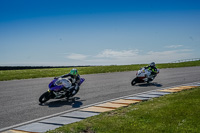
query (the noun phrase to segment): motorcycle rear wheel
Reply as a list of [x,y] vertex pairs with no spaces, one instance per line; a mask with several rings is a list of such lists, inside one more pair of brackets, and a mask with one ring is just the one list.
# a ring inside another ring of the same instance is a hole
[[40,96],[39,101],[40,103],[44,103],[50,99],[50,93],[48,91],[44,93]]
[[74,94],[71,94],[70,98],[71,97],[72,97],[78,93],[79,89],[79,86],[78,88]]

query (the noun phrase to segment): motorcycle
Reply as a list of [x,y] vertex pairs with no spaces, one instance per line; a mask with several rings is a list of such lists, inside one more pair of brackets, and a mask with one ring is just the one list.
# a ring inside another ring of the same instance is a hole
[[159,72],[159,70],[157,70],[156,74],[151,75],[151,71],[147,69],[144,67],[142,68],[141,69],[137,71],[136,75],[136,79],[135,77],[131,82],[132,87],[133,86],[137,83],[146,83],[144,82],[148,83],[154,80],[154,79],[157,75]]
[[39,98],[39,101],[41,104],[46,102],[47,101],[51,99],[57,99],[64,98],[68,99],[78,93],[79,89],[79,87],[85,80],[84,78],[80,78],[80,82],[78,84],[78,88],[75,89],[76,92],[73,95],[71,90],[70,88],[72,87],[72,83],[70,79],[64,78],[57,78],[53,79],[49,84],[49,88],[48,91],[44,92]]

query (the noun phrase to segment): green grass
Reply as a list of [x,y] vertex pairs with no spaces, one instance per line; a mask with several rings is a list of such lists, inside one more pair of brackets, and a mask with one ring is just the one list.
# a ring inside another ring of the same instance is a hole
[[122,107],[110,112],[102,113],[99,115],[88,118],[81,121],[64,126],[48,132],[49,133],[86,133],[84,132],[91,133],[133,133],[131,132],[141,133],[196,133],[200,131],[200,100],[200,87],[195,89],[187,90],[181,92],[163,96],[164,97],[155,98],[145,102],[141,102],[135,105],[130,105],[127,107]]
[[[71,68],[51,68],[47,69],[35,69],[17,70],[0,70],[0,81],[6,80],[23,79],[35,78],[50,77],[54,77],[58,76],[63,75],[69,72]],[[77,67],[79,74],[87,74],[104,73],[115,72],[130,71],[137,70],[144,66],[148,65],[146,64],[139,64],[137,65],[119,65],[103,66],[99,66],[81,67]],[[161,69],[162,68],[168,68],[183,67],[196,66],[200,66],[200,61],[192,61],[192,62],[174,63],[157,64],[157,67]]]

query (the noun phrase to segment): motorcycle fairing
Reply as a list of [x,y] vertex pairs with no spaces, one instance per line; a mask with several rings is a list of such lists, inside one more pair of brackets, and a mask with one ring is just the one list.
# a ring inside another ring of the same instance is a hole
[[85,80],[84,78],[80,78],[80,81],[78,85],[80,86]]

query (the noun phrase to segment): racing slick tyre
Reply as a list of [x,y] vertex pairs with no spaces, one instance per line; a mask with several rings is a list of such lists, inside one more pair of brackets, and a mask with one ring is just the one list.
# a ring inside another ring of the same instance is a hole
[[71,94],[71,98],[72,97],[77,94],[80,88],[79,87],[74,91],[77,91],[73,94]]
[[136,80],[137,79],[133,79],[131,83],[132,87],[133,86],[137,83]]
[[40,103],[44,103],[50,99],[50,93],[48,91],[44,93],[40,96],[39,101]]

